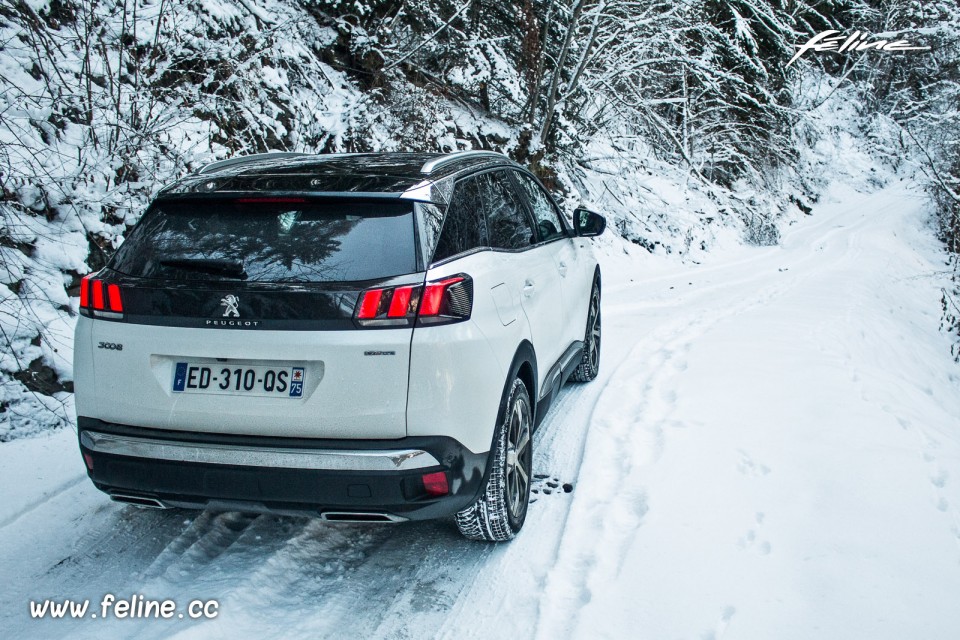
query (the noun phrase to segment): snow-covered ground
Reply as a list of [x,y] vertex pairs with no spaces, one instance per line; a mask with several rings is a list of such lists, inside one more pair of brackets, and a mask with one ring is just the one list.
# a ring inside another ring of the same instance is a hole
[[[948,337],[938,331],[939,288],[946,279],[941,252],[925,222],[925,201],[917,187],[901,182],[869,195],[835,187],[812,213],[784,232],[781,246],[724,250],[696,267],[624,255],[617,244],[604,244],[604,345],[600,377],[588,386],[568,386],[536,437],[536,496],[523,533],[510,544],[492,546],[461,540],[450,522],[365,527],[269,516],[145,511],[111,503],[88,483],[71,431],[0,445],[0,628],[6,638],[110,637],[245,638],[273,637],[494,638],[895,638],[956,639],[960,635],[960,368],[950,359]],[[29,600],[91,598],[94,613],[104,593],[178,601],[214,598],[221,604],[215,621],[31,620]]]

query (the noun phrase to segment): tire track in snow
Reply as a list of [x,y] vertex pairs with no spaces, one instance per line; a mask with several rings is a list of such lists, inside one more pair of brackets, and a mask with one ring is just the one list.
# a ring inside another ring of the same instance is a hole
[[[18,627],[28,614],[27,603],[30,599],[45,598],[82,600],[89,597],[92,611],[105,593],[124,594],[138,593],[138,570],[149,565],[156,554],[162,551],[168,538],[175,537],[182,528],[182,515],[120,505],[108,501],[91,486],[81,483],[44,505],[43,509],[27,514],[9,529],[0,562],[15,572],[16,579],[7,584],[0,598],[0,627]],[[31,621],[38,625],[35,637],[54,638],[76,638],[84,635],[102,637],[104,627],[95,632],[87,620]]]
[[[220,602],[221,618],[205,627],[221,635],[258,635],[295,638],[310,637],[424,637],[446,620],[449,609],[471,583],[470,576],[479,571],[494,548],[462,539],[451,522],[443,521],[389,525],[356,525],[327,523],[318,519],[260,516],[211,562],[181,578],[175,571],[179,561],[164,569],[154,581],[146,583],[151,590],[168,593],[175,588],[185,597],[213,590]],[[143,628],[141,633],[163,638],[169,634],[150,625]],[[276,611],[284,611],[284,628],[279,632],[274,624]],[[193,549],[198,544],[187,539],[175,546]],[[407,633],[411,618],[417,620],[414,632]],[[184,552],[177,559],[189,557]]]
[[0,521],[0,529],[3,529],[15,523],[23,517],[40,508],[88,479],[85,474],[79,474],[46,493],[39,500],[28,505],[16,512],[12,514],[2,521]]
[[[244,633],[261,628],[274,611],[285,611],[286,619],[283,637],[335,637],[347,630],[360,636],[358,621],[374,612],[389,584],[386,574],[373,576],[368,567],[384,554],[383,548],[393,534],[393,527],[387,525],[375,527],[327,523],[317,519],[299,519],[290,536],[282,529],[278,537],[283,540],[267,557],[257,551],[257,539],[289,519],[276,519],[273,526],[265,527],[263,533],[250,532],[237,547],[249,551],[249,557],[224,568],[225,575],[242,576],[221,597],[221,607],[231,611],[231,619],[223,621],[228,629]],[[259,635],[280,637],[269,623]]]
[[184,582],[204,568],[229,549],[259,516],[237,512],[228,512],[218,513],[207,510],[202,512],[187,528],[183,533],[173,540],[144,572],[144,577],[148,579],[161,576],[168,581],[176,583]]
[[[461,539],[455,527],[451,525],[445,536],[431,535],[418,537],[415,569],[403,578],[406,583],[380,615],[375,628],[364,638],[400,640],[439,637],[442,625],[455,620],[457,606],[471,601],[467,594],[477,578],[495,555],[502,553],[503,547]],[[457,634],[460,638],[468,634]]]

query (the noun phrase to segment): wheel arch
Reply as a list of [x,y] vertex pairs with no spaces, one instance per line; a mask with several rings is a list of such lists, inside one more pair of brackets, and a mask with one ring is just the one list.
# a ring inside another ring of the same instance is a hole
[[531,404],[531,410],[535,412],[536,408],[537,388],[537,361],[534,348],[529,340],[524,339],[517,348],[505,379],[497,417],[497,426],[503,421],[507,397],[514,379],[519,377],[526,385]]
[[[536,417],[536,396],[537,362],[534,347],[529,340],[524,339],[518,346],[507,372],[502,391],[496,420],[491,437],[491,444],[489,450],[492,454],[496,443],[497,431],[506,416],[506,405],[514,380],[520,378],[526,387],[531,407],[531,415]],[[489,455],[480,487],[485,487],[489,477],[493,460],[493,455]]]

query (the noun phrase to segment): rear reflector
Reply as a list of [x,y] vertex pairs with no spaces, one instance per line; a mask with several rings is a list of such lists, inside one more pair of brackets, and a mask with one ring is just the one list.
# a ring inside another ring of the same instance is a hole
[[441,496],[449,494],[449,487],[447,477],[445,472],[436,472],[434,473],[424,474],[422,477],[424,488],[427,494],[433,496]]
[[94,468],[94,462],[92,456],[88,453],[83,453],[84,462],[88,470],[92,471]]

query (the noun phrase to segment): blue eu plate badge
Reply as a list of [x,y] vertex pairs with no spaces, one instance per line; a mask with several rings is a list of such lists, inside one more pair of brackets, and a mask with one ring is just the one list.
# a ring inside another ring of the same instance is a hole
[[187,374],[187,368],[188,366],[186,362],[176,363],[173,387],[173,391],[178,392],[184,391]]

